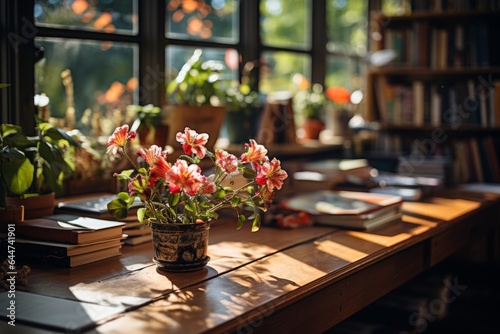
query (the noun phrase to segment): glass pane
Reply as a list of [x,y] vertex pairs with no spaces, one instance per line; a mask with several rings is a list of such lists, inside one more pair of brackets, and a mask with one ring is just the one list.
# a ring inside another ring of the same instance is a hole
[[[35,94],[46,94],[50,100],[50,113],[52,117],[58,119],[64,127],[73,128],[71,111],[68,106],[74,105],[75,127],[84,133],[94,136],[111,134],[115,127],[124,123],[131,124],[125,112],[126,106],[138,102],[138,77],[136,69],[138,49],[132,45],[106,42],[36,38],[35,43],[45,49],[45,58],[35,64]],[[70,70],[70,77],[66,76],[65,70]]]
[[327,47],[329,51],[344,54],[352,54],[365,55],[367,46],[367,34],[368,22],[367,18],[368,8],[367,10],[368,1],[329,0],[327,3],[327,22],[328,42]]
[[262,0],[260,6],[261,20],[260,24],[262,44],[278,47],[291,47],[303,49],[308,49],[311,45],[310,39],[311,29],[311,0]]
[[238,63],[234,61],[234,49],[226,49],[228,50],[213,48],[202,48],[178,46],[170,46],[166,48],[166,73],[167,83],[174,79],[184,64],[193,54],[196,49],[202,49],[202,61],[207,61],[212,60],[220,62],[225,66],[223,80],[236,80],[238,75]]
[[110,33],[118,32],[128,34],[135,34],[137,30],[137,0],[74,0],[70,1],[66,0],[35,0],[34,12],[35,22],[38,25],[54,26],[64,28],[73,28],[98,31]]
[[351,91],[358,89],[363,89],[364,81],[364,72],[366,66],[362,63],[346,57],[337,57],[331,56],[327,58],[327,71],[325,81],[327,87],[336,86],[341,86]]
[[236,43],[239,41],[239,1],[235,0],[197,0],[166,0],[166,36],[170,38],[175,38],[193,40],[210,40],[219,42]]
[[308,55],[299,54],[287,52],[264,52],[262,58],[259,89],[263,93],[271,93],[271,92],[288,90],[293,92],[297,90],[296,84],[294,82],[294,77],[308,78],[309,81],[311,77],[310,72],[311,60]]

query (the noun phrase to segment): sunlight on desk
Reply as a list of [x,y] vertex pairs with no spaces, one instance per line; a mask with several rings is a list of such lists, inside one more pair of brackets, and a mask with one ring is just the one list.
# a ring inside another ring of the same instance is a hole
[[409,228],[407,232],[395,234],[396,235],[382,235],[375,232],[349,231],[347,234],[354,237],[380,245],[385,247],[389,247],[408,239],[412,237],[423,233],[436,226],[438,226],[436,222],[429,221],[422,218],[404,215],[403,216],[403,221],[406,223],[410,223],[415,225],[415,227]]
[[424,216],[438,219],[448,221],[452,220],[474,210],[478,209],[482,205],[478,202],[461,199],[455,199],[439,198],[437,197],[432,199],[432,203],[416,202],[407,202],[403,203],[403,211],[406,213],[414,213],[420,216]]
[[369,254],[360,251],[330,240],[320,241],[316,242],[317,249],[323,252],[341,259],[351,263],[361,259],[369,255]]

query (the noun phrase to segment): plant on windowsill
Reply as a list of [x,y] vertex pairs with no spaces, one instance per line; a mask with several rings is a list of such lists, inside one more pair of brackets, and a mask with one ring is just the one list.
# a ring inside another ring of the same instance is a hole
[[349,90],[344,87],[340,86],[331,86],[326,89],[325,94],[329,103],[329,108],[333,114],[331,115],[332,121],[332,130],[334,136],[340,136],[344,137],[349,136],[351,131],[348,125],[349,121],[353,115],[350,109],[349,110],[351,94]]
[[293,99],[295,111],[301,115],[303,120],[302,123],[302,129],[304,132],[303,139],[312,139],[317,140],[321,131],[325,129],[325,96],[322,85],[316,83],[309,88],[300,90],[295,94]]
[[167,139],[168,128],[162,124],[162,112],[161,108],[152,104],[149,104],[144,106],[138,105],[131,105],[127,106],[127,112],[135,115],[136,119],[131,128],[136,130],[139,140],[140,146],[149,146],[153,144],[156,144],[162,147],[166,145]]
[[167,97],[166,115],[163,121],[168,127],[168,144],[174,147],[174,150],[180,151],[180,147],[175,140],[176,133],[183,130],[187,123],[193,128],[197,128],[201,132],[207,132],[213,140],[206,147],[212,150],[216,141],[219,136],[221,127],[225,117],[226,112],[226,108],[223,104],[223,91],[221,85],[221,80],[225,67],[222,62],[211,60],[203,61],[202,56],[203,54],[201,49],[196,49],[193,54],[182,67],[175,79],[168,84],[166,89]]
[[[162,269],[174,271],[184,271],[201,269],[208,261],[207,251],[209,226],[219,218],[218,211],[225,209],[234,209],[237,217],[237,229],[240,229],[247,220],[252,222],[251,231],[257,231],[261,225],[260,211],[266,211],[271,205],[275,191],[280,189],[288,175],[281,167],[280,161],[275,158],[271,160],[267,155],[267,149],[252,139],[245,145],[246,151],[239,158],[219,148],[213,153],[205,147],[210,135],[204,133],[198,133],[188,127],[176,134],[176,139],[182,147],[184,153],[172,163],[167,161],[167,152],[153,144],[149,149],[141,148],[137,153],[144,161],[146,167],[140,167],[127,153],[127,144],[135,139],[136,134],[125,125],[116,129],[109,139],[107,151],[113,155],[120,153],[135,167],[131,170],[127,170],[115,175],[118,179],[128,181],[128,192],[118,193],[117,198],[108,204],[108,211],[117,218],[125,218],[130,207],[138,197],[143,206],[137,210],[138,221],[151,226],[155,251],[154,262]],[[204,175],[199,163],[203,160],[210,160],[211,164],[210,175]],[[241,213],[244,206],[253,212],[249,216]]]
[[[37,121],[37,130],[39,135],[30,138],[24,134],[20,126],[9,124],[2,124],[0,132],[1,165],[0,180],[0,207],[4,209],[10,206],[24,205],[24,218],[28,219],[53,213],[54,200],[56,193],[60,194],[62,190],[62,183],[65,178],[70,176],[74,169],[65,155],[70,146],[79,147],[78,142],[63,131],[46,122]],[[47,206],[44,205],[46,200]]]
[[229,143],[240,144],[245,142],[252,138],[255,138],[257,134],[257,128],[260,118],[263,104],[257,91],[252,90],[248,84],[240,83],[236,81],[232,81],[227,84],[224,95],[224,103],[227,108],[225,122]]

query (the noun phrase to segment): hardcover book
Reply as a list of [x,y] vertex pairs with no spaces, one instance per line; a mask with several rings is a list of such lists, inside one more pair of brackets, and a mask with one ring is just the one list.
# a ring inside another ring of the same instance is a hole
[[125,223],[121,222],[64,214],[57,214],[41,218],[29,219],[16,225],[16,234],[21,237],[37,240],[75,244],[81,244],[121,237]]
[[401,205],[403,201],[400,196],[362,192],[346,191],[330,191],[321,191],[295,196],[281,203],[280,206],[286,209],[297,211],[303,211],[311,214],[315,223],[334,226],[365,230],[371,229],[384,224],[400,220],[402,215],[401,210]]

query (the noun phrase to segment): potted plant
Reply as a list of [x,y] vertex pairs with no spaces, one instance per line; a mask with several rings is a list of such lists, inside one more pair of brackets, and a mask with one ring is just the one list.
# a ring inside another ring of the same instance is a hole
[[62,193],[62,180],[71,174],[74,168],[64,156],[67,148],[71,146],[78,147],[78,142],[61,130],[46,122],[37,121],[37,129],[39,136],[29,137],[23,134],[21,127],[11,124],[2,124],[0,135],[0,146],[2,150],[1,165],[1,205],[24,206],[24,218],[29,219],[53,213],[55,195]]
[[[155,251],[154,262],[162,269],[173,271],[184,271],[201,269],[207,262],[208,232],[210,225],[218,220],[218,211],[225,209],[234,209],[237,215],[237,230],[248,220],[252,221],[251,230],[256,232],[261,225],[260,210],[265,211],[270,207],[275,190],[280,190],[287,175],[276,158],[270,159],[264,146],[258,144],[252,139],[245,145],[246,151],[239,158],[219,148],[213,153],[205,148],[210,136],[205,133],[198,133],[188,127],[176,134],[176,139],[183,148],[184,154],[171,163],[167,161],[167,153],[154,144],[149,149],[141,148],[138,152],[139,157],[143,159],[146,167],[140,167],[127,153],[126,145],[135,138],[136,134],[125,125],[116,129],[113,135],[109,138],[107,152],[113,155],[120,153],[136,168],[116,174],[117,178],[128,182],[128,192],[119,192],[117,198],[108,204],[108,211],[117,218],[125,218],[128,210],[137,197],[144,205],[136,211],[140,222],[151,226]],[[213,175],[204,175],[200,166],[201,160],[210,160],[213,165]],[[249,217],[241,212],[242,205],[253,211]]]
[[226,109],[222,102],[223,93],[220,80],[225,68],[222,62],[212,60],[202,61],[202,49],[196,49],[193,54],[182,67],[175,79],[170,82],[167,86],[167,96],[168,102],[164,124],[168,125],[168,143],[172,146],[177,145],[175,139],[176,133],[184,129],[185,124],[190,124],[193,128],[197,128],[201,132],[205,132],[215,139],[208,147],[211,151],[216,140],[219,136],[220,130],[225,117]]
[[231,81],[225,90],[224,97],[224,104],[226,105],[227,109],[225,121],[225,125],[229,142],[240,144],[245,142],[252,138],[256,138],[257,127],[260,119],[262,108],[262,102],[257,91],[252,90],[248,84],[241,84],[236,81]]
[[306,139],[312,139],[317,140],[321,131],[325,129],[325,96],[322,85],[315,83],[311,88],[299,90],[294,97],[294,107],[296,112],[302,116],[302,129],[304,133],[303,138]]
[[353,115],[352,114],[348,107],[349,107],[351,94],[349,90],[344,87],[340,86],[331,86],[326,89],[325,94],[329,102],[332,106],[330,107],[332,114],[332,130],[334,136],[348,136],[350,131],[348,124],[349,121]]
[[141,146],[149,146],[156,143],[161,146],[165,146],[167,142],[167,136],[168,130],[166,126],[162,124],[162,112],[161,108],[152,104],[149,104],[144,106],[138,105],[131,105],[127,106],[127,112],[136,115],[136,120],[132,126],[132,129],[136,129],[139,140]]

